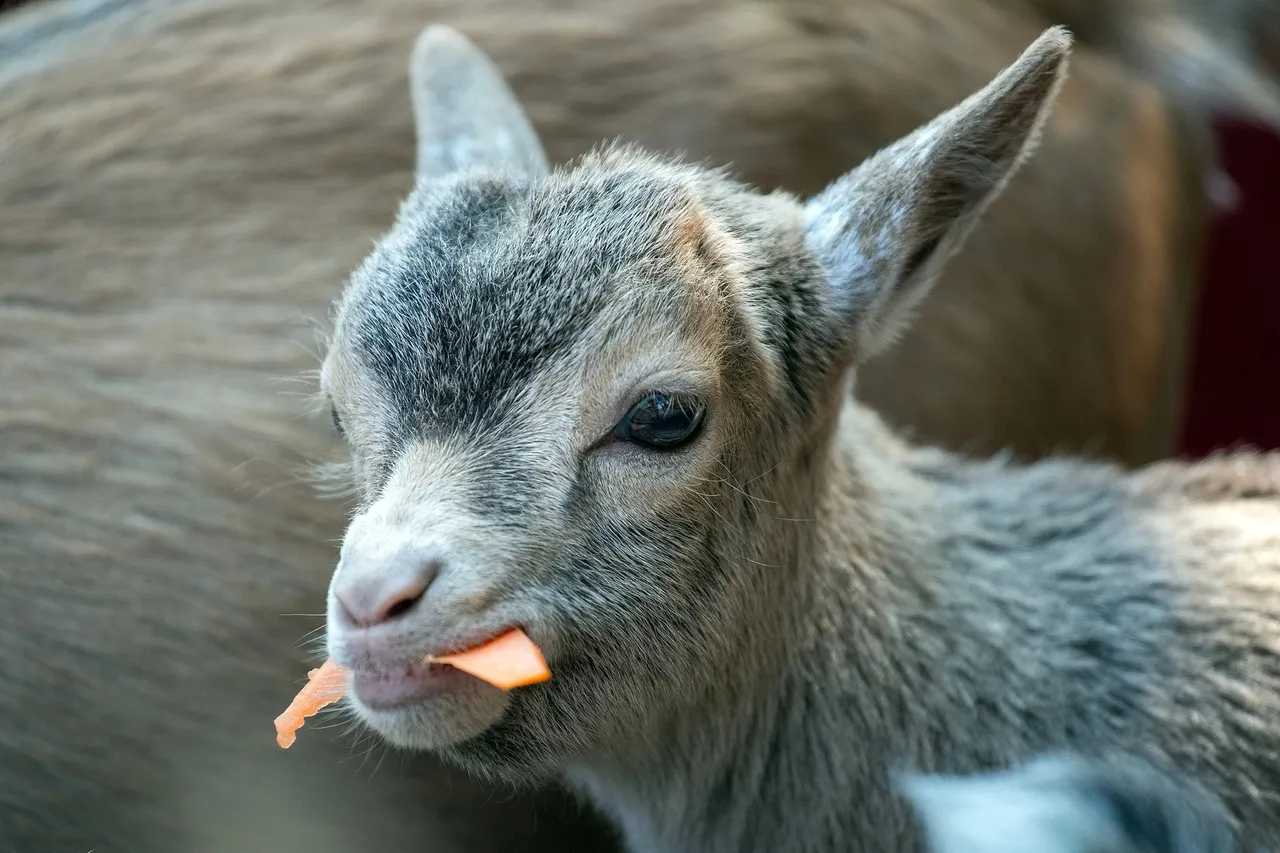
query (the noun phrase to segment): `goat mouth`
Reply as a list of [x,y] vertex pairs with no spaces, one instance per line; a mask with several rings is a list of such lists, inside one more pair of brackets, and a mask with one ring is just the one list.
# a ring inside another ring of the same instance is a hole
[[423,662],[396,669],[383,671],[369,670],[355,670],[352,674],[352,691],[362,705],[375,710],[392,710],[409,706],[464,688],[472,677],[447,664]]

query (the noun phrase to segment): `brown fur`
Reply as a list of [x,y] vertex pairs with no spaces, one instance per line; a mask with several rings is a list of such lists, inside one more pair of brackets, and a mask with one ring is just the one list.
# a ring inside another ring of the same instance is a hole
[[[1276,79],[1280,72],[1280,7],[1272,0],[1030,0],[1041,13],[1074,29],[1081,41],[1122,57],[1135,69],[1157,77],[1179,77],[1184,91],[1204,104],[1223,110],[1266,115],[1273,124],[1280,115],[1280,93]],[[1021,9],[1024,0],[1007,0]]]
[[[328,423],[301,420],[293,386],[271,382],[315,365],[306,328],[392,215],[413,168],[405,64],[410,38],[431,19],[454,22],[497,58],[557,160],[613,134],[734,164],[749,179],[806,193],[978,86],[1022,48],[1044,23],[1029,10],[1007,15],[974,0],[876,2],[512,4],[509,0],[286,4],[256,0],[217,0],[95,15],[95,4],[40,3],[0,21],[0,477],[0,564],[3,568],[0,713],[0,826],[16,849],[240,849],[263,844],[278,852],[357,847],[498,850],[532,836],[569,850],[552,808],[502,800],[481,808],[477,789],[422,762],[359,772],[342,738],[312,729],[290,753],[275,752],[268,723],[301,677],[306,657],[293,643],[321,621],[281,615],[319,612],[344,513],[294,481],[299,460],[332,451]],[[860,379],[860,395],[925,437],[980,451],[1008,445],[1029,456],[1058,448],[1090,449],[1134,463],[1167,452],[1175,426],[1186,314],[1204,212],[1200,123],[1106,57],[1082,50],[1042,149],[993,210],[906,339]],[[230,812],[243,816],[243,839],[222,825]]]

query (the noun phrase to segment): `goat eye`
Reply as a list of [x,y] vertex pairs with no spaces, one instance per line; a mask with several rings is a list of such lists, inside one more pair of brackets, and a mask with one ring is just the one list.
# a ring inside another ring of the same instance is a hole
[[700,400],[689,395],[654,393],[637,402],[615,428],[615,438],[655,449],[672,449],[689,441],[697,432],[702,423],[706,408]]
[[345,431],[341,419],[337,411],[336,406],[331,406],[331,415],[334,427],[337,432],[340,436],[345,436]]

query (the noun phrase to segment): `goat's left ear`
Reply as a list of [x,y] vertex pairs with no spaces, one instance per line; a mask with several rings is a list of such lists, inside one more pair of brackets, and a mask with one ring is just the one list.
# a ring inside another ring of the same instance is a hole
[[472,168],[496,169],[526,177],[538,177],[548,172],[548,161],[532,125],[498,68],[477,46],[456,30],[440,24],[427,27],[415,42],[410,65],[410,85],[417,135],[417,180],[421,183]]
[[996,197],[1033,146],[1063,77],[1072,40],[1065,28],[1048,29],[1009,67],[983,89],[902,140],[881,151],[837,181],[806,205],[806,242],[824,266],[829,283],[830,303],[848,329],[849,341],[860,359],[875,355],[892,341],[937,275],[942,263],[961,245],[987,204]]

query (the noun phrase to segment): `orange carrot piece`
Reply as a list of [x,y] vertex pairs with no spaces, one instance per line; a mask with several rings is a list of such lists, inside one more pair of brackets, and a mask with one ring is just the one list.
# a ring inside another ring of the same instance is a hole
[[550,680],[551,673],[540,650],[526,634],[518,629],[514,629],[481,646],[456,654],[427,658],[431,662],[448,664],[505,690],[516,688]]
[[342,699],[347,690],[347,670],[329,658],[318,668],[308,672],[308,682],[296,696],[285,711],[274,720],[279,747],[287,749],[295,742],[297,730],[303,726],[305,718],[315,715],[321,709]]

